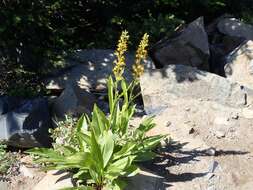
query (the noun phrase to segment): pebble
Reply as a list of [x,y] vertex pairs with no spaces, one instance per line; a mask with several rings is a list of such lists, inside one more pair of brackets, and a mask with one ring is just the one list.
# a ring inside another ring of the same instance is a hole
[[225,132],[220,130],[216,130],[218,131],[215,131],[215,135],[218,139],[223,138],[226,136]]
[[166,126],[167,127],[169,127],[172,123],[169,121],[167,121]]
[[189,134],[193,134],[195,131],[194,127],[193,129],[192,127],[189,131]]
[[216,152],[215,148],[211,148],[213,147],[210,148],[206,150],[206,154],[210,156],[215,156]]

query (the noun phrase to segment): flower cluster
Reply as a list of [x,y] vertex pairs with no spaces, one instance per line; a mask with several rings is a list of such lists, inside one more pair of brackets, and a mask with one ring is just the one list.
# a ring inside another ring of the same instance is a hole
[[115,66],[113,69],[113,72],[116,79],[119,80],[122,78],[122,75],[124,71],[125,65],[125,57],[124,55],[127,50],[127,45],[129,38],[128,32],[127,31],[123,31],[118,42],[117,49],[115,52],[116,58],[115,62],[114,60]]
[[147,56],[147,52],[146,48],[148,45],[149,39],[149,35],[145,33],[144,36],[143,36],[141,41],[136,52],[135,64],[132,66],[133,72],[134,77],[137,78],[138,78],[143,74],[144,70],[144,66],[145,65],[141,64],[142,60],[144,60]]

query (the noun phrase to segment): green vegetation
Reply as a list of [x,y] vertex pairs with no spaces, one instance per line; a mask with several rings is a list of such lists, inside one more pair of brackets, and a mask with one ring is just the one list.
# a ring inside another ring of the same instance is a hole
[[8,153],[6,151],[6,147],[7,147],[4,143],[0,143],[0,175],[4,175],[6,174],[8,170],[15,161],[15,158]]
[[134,100],[136,96],[134,91],[139,83],[138,77],[143,73],[143,69],[142,60],[146,58],[147,52],[146,48],[148,44],[148,34],[144,35],[140,44],[137,50],[135,63],[133,69],[134,80],[128,85],[123,76],[125,65],[125,52],[126,52],[129,38],[128,34],[125,30],[121,36],[115,54],[117,58],[113,71],[114,77],[109,77],[107,83],[108,95],[110,112],[108,116],[98,107],[95,105],[90,119],[87,115],[83,115],[77,122],[68,117],[65,122],[60,123],[60,127],[51,132],[55,141],[52,149],[42,148],[36,148],[26,152],[40,157],[35,161],[41,163],[45,163],[45,169],[48,170],[56,169],[61,170],[73,170],[77,179],[79,186],[71,189],[84,189],[101,190],[110,189],[118,190],[123,189],[126,185],[125,178],[130,177],[137,174],[139,170],[137,163],[143,161],[150,160],[156,155],[152,150],[156,147],[165,136],[161,135],[151,136],[146,136],[146,133],[156,126],[151,118],[147,118],[137,127],[130,127],[129,123],[135,112],[135,107]]
[[[95,47],[103,48],[114,48],[112,43],[122,30],[126,29],[134,35],[130,44],[134,48],[137,44],[139,39],[144,32],[148,31],[151,36],[150,43],[156,42],[164,36],[169,36],[174,30],[178,26],[183,23],[191,21],[200,16],[204,16],[206,23],[225,13],[231,14],[248,22],[252,22],[253,15],[252,12],[253,4],[251,0],[243,0],[239,1],[233,0],[162,0],[149,1],[143,0],[138,1],[130,0],[126,1],[120,0],[99,0],[95,1],[63,0],[24,0],[20,1],[16,0],[9,0],[0,2],[0,53],[0,71],[5,74],[1,76],[1,81],[8,75],[9,84],[19,81],[25,76],[27,81],[39,82],[41,76],[49,72],[54,68],[58,68],[63,66],[62,60],[67,53],[75,49]],[[5,89],[3,82],[0,82],[0,88]],[[3,66],[7,68],[2,71]]]

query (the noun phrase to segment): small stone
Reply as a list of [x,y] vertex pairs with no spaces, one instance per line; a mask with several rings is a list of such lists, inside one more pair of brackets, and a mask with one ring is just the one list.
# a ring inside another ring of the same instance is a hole
[[210,164],[209,168],[208,173],[214,173],[217,168],[219,165],[220,164],[216,161],[214,161]]
[[190,108],[186,108],[185,111],[190,111],[192,109]]
[[239,118],[238,112],[237,114],[232,115],[232,119],[238,120]]
[[224,138],[226,135],[224,131],[218,130],[216,131],[215,132],[215,136],[220,139],[220,138]]
[[195,131],[194,127],[193,129],[192,127],[189,131],[189,134],[193,134]]
[[167,121],[166,126],[167,127],[169,127],[172,123],[169,121]]
[[206,150],[206,154],[210,156],[215,156],[216,152],[215,148],[211,148],[213,147],[210,148]]

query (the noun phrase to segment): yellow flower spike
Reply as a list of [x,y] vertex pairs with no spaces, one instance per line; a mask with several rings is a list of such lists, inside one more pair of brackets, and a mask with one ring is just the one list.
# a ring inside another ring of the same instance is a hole
[[115,65],[113,69],[114,77],[115,75],[116,80],[121,80],[122,78],[122,74],[124,73],[125,63],[125,53],[127,50],[127,45],[129,38],[128,32],[127,31],[123,31],[118,42],[117,49],[114,54],[115,54],[116,58],[115,62],[114,60]]
[[132,67],[133,71],[133,75],[135,78],[139,78],[144,72],[144,65],[140,62],[142,62],[142,60],[146,59],[147,55],[147,51],[146,49],[148,45],[149,41],[149,36],[146,32],[143,36],[141,41],[136,52],[135,63]]

